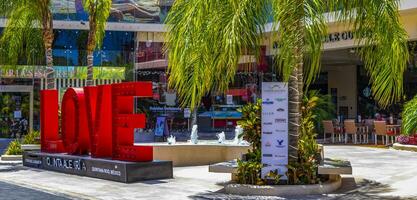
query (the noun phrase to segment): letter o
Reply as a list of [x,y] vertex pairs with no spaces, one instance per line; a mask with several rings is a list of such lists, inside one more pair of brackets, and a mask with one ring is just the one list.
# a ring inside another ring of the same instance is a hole
[[85,98],[83,89],[79,88],[68,88],[64,95],[62,102],[61,115],[62,132],[62,136],[67,153],[72,154],[84,154],[88,153],[89,149],[89,134],[87,124],[87,116],[85,102]]

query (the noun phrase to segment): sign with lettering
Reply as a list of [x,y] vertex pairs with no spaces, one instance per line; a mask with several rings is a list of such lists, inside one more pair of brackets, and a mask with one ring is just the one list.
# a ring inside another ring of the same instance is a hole
[[[134,129],[145,127],[145,114],[134,114],[134,97],[152,97],[152,82],[135,82],[133,83],[121,83],[109,85],[104,85],[80,88],[68,88],[63,97],[61,108],[61,134],[59,134],[58,111],[58,90],[45,90],[41,91],[41,148],[42,152],[53,153],[67,153],[71,155],[90,155],[95,158],[110,158],[114,160],[131,161],[153,161],[153,146],[134,146]],[[52,165],[62,166],[69,166],[76,167],[76,163],[82,164],[76,161],[54,160],[49,160]]]
[[273,172],[283,175],[282,179],[286,179],[285,175],[287,170],[286,166],[288,163],[288,86],[286,83],[276,82],[262,82],[262,136],[261,140],[262,146],[262,162],[263,166],[262,171],[262,178],[266,177],[268,173]]
[[344,41],[352,40],[354,39],[354,35],[352,31],[346,31],[342,32],[337,32],[331,33],[325,36],[324,39],[324,43],[328,43]]

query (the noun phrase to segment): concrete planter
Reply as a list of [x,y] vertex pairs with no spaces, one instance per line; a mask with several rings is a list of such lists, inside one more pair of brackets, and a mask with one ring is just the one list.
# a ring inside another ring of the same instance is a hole
[[407,145],[398,143],[394,143],[393,146],[393,148],[397,150],[401,150],[412,151],[417,152],[417,145]]
[[2,155],[1,157],[1,161],[22,161],[22,155]]
[[40,151],[41,147],[40,144],[22,144],[21,147],[23,151]]
[[229,194],[241,195],[266,196],[283,196],[304,195],[308,195],[325,194],[333,192],[339,188],[340,188],[342,183],[340,175],[336,175],[338,176],[333,176],[330,180],[326,182],[321,184],[307,185],[286,185],[262,186],[239,184],[229,184],[225,186],[225,192]]

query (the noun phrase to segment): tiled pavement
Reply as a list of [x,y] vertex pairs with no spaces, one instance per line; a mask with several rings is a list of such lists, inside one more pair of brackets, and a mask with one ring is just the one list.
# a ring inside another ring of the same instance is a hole
[[208,173],[208,166],[174,168],[174,174],[175,178],[170,180],[152,181],[130,184],[124,184],[101,180],[27,168],[20,166],[11,167],[3,166],[0,170],[0,199],[63,199],[67,198],[80,199],[155,199],[159,200],[168,199],[282,199],[339,199],[343,200],[358,199],[417,199],[417,153],[375,148],[352,146],[325,146],[325,156],[338,159],[346,159],[351,161],[353,168],[353,176],[344,177],[342,189],[332,194],[297,197],[249,197],[221,194],[222,185],[230,179],[230,174],[218,174]]

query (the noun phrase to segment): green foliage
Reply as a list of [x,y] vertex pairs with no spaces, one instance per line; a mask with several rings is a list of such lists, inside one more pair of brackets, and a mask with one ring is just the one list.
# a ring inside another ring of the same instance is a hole
[[412,135],[416,133],[417,131],[417,96],[416,96],[404,105],[403,111],[402,114],[402,134],[407,135]]
[[261,158],[261,150],[257,149],[255,150],[249,151],[246,155],[246,159],[245,161],[241,160],[238,160],[237,181],[241,184],[263,185],[265,183],[264,182],[261,178],[261,171],[262,167]]
[[12,1],[6,0],[0,0],[0,14],[8,18],[8,20],[1,39],[1,56],[6,58],[4,61],[9,64],[17,64],[20,59],[27,59],[28,63],[34,62],[35,61],[30,59],[36,59],[44,56],[44,45],[42,31],[43,30],[38,28],[42,23],[44,19],[43,16],[48,13],[51,0],[34,0],[30,1],[26,0],[16,0]]
[[[41,22],[40,13],[37,9],[40,7],[34,5],[39,1],[27,1],[27,3],[21,0],[11,3],[5,3],[6,0],[1,0],[0,4],[9,4],[0,8],[0,13],[8,17],[6,28],[2,34],[1,45],[1,57],[4,57],[3,63],[16,64],[18,63],[19,59],[29,59],[28,62],[32,62],[31,58],[38,58],[43,56],[43,46],[42,33],[40,29],[34,29],[34,24]],[[2,9],[9,9],[7,11]],[[33,49],[37,50],[36,53]]]
[[260,185],[265,184],[261,178],[261,171],[262,167],[261,158],[261,118],[262,100],[258,99],[258,101],[254,104],[251,103],[246,105],[237,111],[242,112],[242,119],[238,123],[243,129],[242,134],[238,136],[241,137],[245,140],[252,144],[252,148],[245,156],[244,160],[238,160],[238,171],[237,175],[239,183],[244,184],[249,184]]
[[242,118],[241,120],[237,122],[243,129],[243,130],[242,134],[238,137],[242,137],[245,140],[251,143],[252,147],[254,151],[262,149],[261,148],[261,118],[262,100],[260,99],[259,98],[255,104],[249,103],[237,111],[242,112]]
[[33,131],[24,136],[22,143],[23,144],[40,144],[40,132],[38,131]]
[[336,107],[333,103],[330,95],[323,95],[318,92],[320,91],[313,90],[309,91],[304,95],[303,100],[303,108],[301,109],[308,110],[312,113],[311,117],[310,117],[314,124],[316,133],[322,132],[322,128],[321,124],[323,120],[333,119],[334,118],[334,114],[336,111]]
[[7,149],[5,154],[8,155],[22,155],[23,152],[21,148],[21,143],[20,141],[16,139],[17,140],[15,140],[11,142],[10,143]]
[[320,96],[314,96],[318,94],[315,92],[311,92],[305,96],[302,107],[302,111],[300,133],[298,143],[298,162],[289,163],[288,168],[288,173],[287,173],[290,184],[313,184],[317,183],[318,179],[317,174],[317,168],[319,164],[320,154],[317,142],[316,141],[316,132],[315,123],[317,115],[316,111],[317,112],[320,108],[319,100]]
[[89,14],[90,30],[90,31],[94,31],[95,38],[94,39],[95,43],[93,44],[98,48],[100,48],[105,34],[105,29],[108,17],[109,17],[112,4],[112,0],[84,0],[82,1],[84,8],[84,10]]
[[170,74],[169,85],[173,88],[177,90],[183,106],[194,108],[204,96],[212,91],[226,91],[230,82],[232,82],[239,62],[240,56],[247,53],[251,54],[258,52],[261,41],[260,33],[263,29],[266,23],[270,12],[269,6],[262,1],[244,0],[226,0],[222,1],[212,0],[176,0],[167,16],[166,22],[169,31],[166,36],[167,40],[166,45],[169,62],[168,70]]
[[176,0],[168,15],[166,22],[169,31],[166,37],[169,63],[170,85],[177,90],[184,106],[195,107],[203,96],[211,91],[225,91],[235,74],[239,59],[243,55],[253,55],[258,56],[257,51],[264,36],[263,29],[271,14],[274,16],[272,20],[277,30],[272,41],[279,41],[279,51],[273,52],[276,56],[277,66],[286,80],[300,58],[304,59],[305,81],[308,85],[313,82],[317,76],[321,66],[320,62],[323,45],[323,35],[327,34],[329,16],[345,27],[349,27],[355,35],[355,44],[364,44],[356,50],[365,62],[365,66],[371,78],[373,95],[381,105],[385,106],[400,99],[403,91],[402,78],[409,55],[407,45],[408,35],[400,23],[398,10],[400,1],[328,0],[295,1],[279,0],[252,1],[248,0],[226,0],[222,1],[210,0]]

